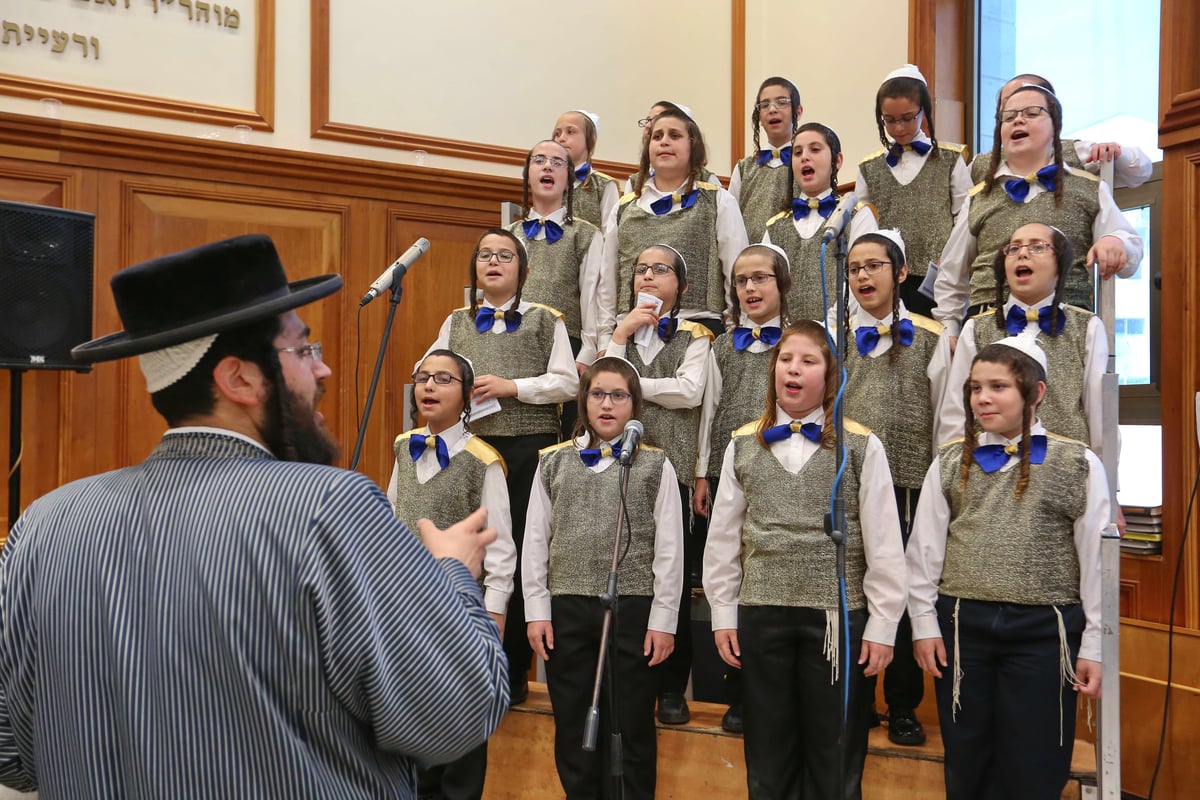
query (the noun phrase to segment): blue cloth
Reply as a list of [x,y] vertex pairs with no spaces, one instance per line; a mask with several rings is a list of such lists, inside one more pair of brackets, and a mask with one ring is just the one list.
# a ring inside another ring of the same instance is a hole
[[657,326],[657,333],[660,339],[666,342],[670,342],[677,329],[676,321],[669,316],[659,319]]
[[540,219],[526,220],[522,222],[523,231],[527,240],[533,241],[544,226],[546,233],[545,239],[548,244],[554,244],[563,237],[563,228],[557,223],[552,220]]
[[[1011,456],[1020,456],[1021,447],[1017,442],[1006,445],[984,445],[975,447],[973,453],[976,462],[985,473],[992,473],[1002,468]],[[1047,438],[1043,435],[1035,435],[1031,437],[1030,450],[1030,462],[1035,465],[1044,463],[1047,447]]]
[[[475,318],[475,325],[478,333],[486,333],[491,331],[494,326],[498,310],[490,307],[484,306],[478,309]],[[505,323],[505,332],[512,333],[520,327],[522,317],[521,312],[514,310],[500,313]]]
[[757,327],[753,328],[738,326],[733,331],[732,339],[735,351],[741,352],[750,346],[757,339],[770,347],[778,343],[782,332],[780,328],[776,326]]
[[1010,308],[1005,317],[1006,330],[1010,336],[1015,336],[1025,331],[1030,318],[1029,313],[1033,312],[1040,330],[1050,336],[1056,336],[1062,333],[1065,326],[1066,312],[1060,309],[1057,318],[1057,325],[1052,325],[1053,306],[1046,306],[1034,312],[1034,308],[1024,309],[1014,303]]
[[678,202],[681,209],[689,209],[695,205],[699,194],[699,189],[694,189],[686,195],[681,195],[677,193],[666,195],[651,203],[651,209],[655,215],[664,215],[671,211],[675,203]]
[[409,451],[412,461],[416,462],[428,447],[435,447],[437,460],[441,469],[446,469],[450,463],[450,459],[444,438],[436,435],[427,436],[415,433],[410,435],[409,446]]
[[277,460],[264,450],[233,435],[193,431],[167,434],[144,463],[67,484],[33,503],[12,530],[0,564],[0,780],[15,787],[39,790],[42,798],[77,797],[414,797],[414,761],[445,762],[467,753],[495,728],[508,707],[507,660],[478,585],[464,565],[452,559],[435,559],[394,513],[384,493],[364,475],[336,468]]
[[[876,326],[861,326],[855,329],[856,344],[859,355],[865,357],[873,351],[882,335],[888,335],[892,333],[892,326],[878,325]],[[901,319],[895,327],[896,332],[895,341],[902,346],[910,346],[914,340],[914,329],[911,319]]]
[[1028,195],[1032,182],[1040,182],[1047,191],[1054,191],[1058,169],[1057,165],[1049,165],[1038,170],[1035,174],[1021,178],[1015,178],[1005,181],[1004,186],[1006,192],[1012,200],[1019,203],[1024,201]]
[[822,438],[822,427],[814,423],[806,423],[802,424],[797,421],[769,427],[763,433],[763,439],[768,445],[788,439],[793,434],[800,434],[810,441],[816,443],[820,443]]
[[591,167],[590,162],[584,162],[583,164],[575,169],[575,178],[581,182],[586,180],[591,171]]
[[603,457],[620,458],[621,452],[620,447],[605,443],[597,448],[584,448],[579,451],[581,460],[585,466],[592,467],[597,465]]
[[906,145],[895,142],[889,147],[885,159],[888,166],[893,168],[897,166],[905,149],[918,153],[920,155],[925,155],[930,151],[932,147],[931,143],[919,140],[916,140]]
[[797,198],[792,199],[792,213],[795,220],[806,219],[812,210],[816,210],[819,216],[827,220],[836,208],[838,201],[838,197],[832,193],[819,201],[814,198],[807,199]]
[[757,165],[762,166],[768,164],[773,158],[777,157],[785,164],[791,160],[792,146],[788,144],[777,150],[772,148],[764,149],[759,151],[756,161]]

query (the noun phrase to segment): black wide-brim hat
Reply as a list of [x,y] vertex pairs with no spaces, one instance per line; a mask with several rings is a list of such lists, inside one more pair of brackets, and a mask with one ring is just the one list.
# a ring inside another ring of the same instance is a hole
[[110,281],[115,303],[125,329],[82,344],[72,349],[72,357],[81,362],[98,362],[143,354],[228,330],[289,311],[332,294],[343,286],[340,275],[328,274],[289,283],[271,238],[256,234],[236,237],[156,258],[117,272]]

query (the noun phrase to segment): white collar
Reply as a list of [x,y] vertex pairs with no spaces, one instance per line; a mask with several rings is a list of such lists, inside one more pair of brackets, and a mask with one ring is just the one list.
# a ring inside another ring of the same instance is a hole
[[566,211],[565,206],[561,206],[548,215],[544,216],[539,215],[535,210],[531,208],[528,214],[525,218],[526,221],[541,220],[547,220],[555,222],[561,226],[565,218]]
[[740,325],[742,327],[756,328],[777,327],[781,327],[781,318],[778,314],[761,324],[757,323],[750,319],[746,312],[742,310]]
[[788,424],[794,420],[803,424],[810,423],[814,423],[819,426],[823,426],[825,416],[823,408],[819,407],[798,420],[789,415],[777,404],[776,409],[776,424]]
[[[442,439],[445,443],[448,450],[452,449],[456,445],[465,438],[469,438],[472,434],[466,431],[464,424],[461,419],[453,425],[439,433],[434,434]],[[427,425],[416,431],[427,436],[431,433]]]
[[[988,445],[993,444],[1006,445],[1020,442],[1020,436],[1013,439],[1009,439],[999,434],[984,431],[979,434],[977,441],[978,445]],[[1035,418],[1031,423],[1030,432],[1031,436],[1036,435],[1045,435],[1046,431],[1039,418]]]
[[198,433],[222,435],[238,439],[253,445],[268,454],[274,456],[265,444],[246,435],[229,429],[218,427],[193,425],[195,426],[182,426],[171,428],[164,432],[164,436],[193,434]]

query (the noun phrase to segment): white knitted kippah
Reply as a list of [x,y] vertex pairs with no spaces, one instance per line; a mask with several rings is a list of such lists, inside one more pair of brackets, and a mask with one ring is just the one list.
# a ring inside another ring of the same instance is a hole
[[199,362],[211,346],[219,334],[213,334],[176,345],[139,355],[139,364],[146,380],[148,391],[152,394],[172,385],[187,375]]
[[909,78],[917,80],[927,85],[927,82],[917,66],[910,64],[904,64],[888,73],[884,78],[884,82],[896,78]]

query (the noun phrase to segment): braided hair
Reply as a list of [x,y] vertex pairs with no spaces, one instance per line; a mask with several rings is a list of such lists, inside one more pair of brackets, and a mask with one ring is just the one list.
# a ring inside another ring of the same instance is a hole
[[[439,348],[426,353],[415,372],[419,372],[427,359],[434,356],[446,357],[454,361],[458,368],[461,387],[461,393],[462,409],[461,416],[465,429],[469,431],[474,375],[472,364],[466,357],[449,349]],[[410,387],[411,417],[411,426],[416,427],[417,405],[415,394],[416,383]]]
[[[825,140],[830,150],[830,164],[831,168],[830,185],[834,196],[838,196],[838,182],[837,178],[838,170],[837,160],[842,151],[839,137],[832,129],[825,125],[815,122],[809,122],[800,126],[793,137],[793,161],[795,157],[795,139],[802,133],[811,131],[820,134]],[[788,162],[789,194],[780,210],[789,212],[792,208],[792,202],[796,197],[796,181],[792,161]]]
[[785,78],[776,76],[765,79],[760,85],[751,113],[750,120],[753,133],[753,151],[756,155],[761,148],[760,141],[760,112],[757,104],[762,98],[762,94],[765,89],[772,86],[779,86],[787,92],[791,101],[791,122],[789,139],[795,134],[802,111],[800,94],[797,87],[790,81]]
[[548,139],[539,141],[527,152],[522,173],[522,191],[521,212],[522,218],[527,217],[531,209],[531,204],[529,198],[529,182],[531,162],[535,149],[540,145],[546,143],[554,144],[563,150],[566,163],[567,177],[564,198],[565,211],[564,224],[573,222],[574,165],[570,155],[566,148],[553,140]]
[[[1051,301],[1051,336],[1058,336],[1059,318],[1063,312],[1059,305],[1059,299],[1063,294],[1074,260],[1073,246],[1067,236],[1059,228],[1041,223],[1030,223],[1042,225],[1049,229],[1051,242],[1056,257],[1057,277]],[[994,317],[998,330],[1007,331],[1004,305],[1008,294],[1006,263],[1007,259],[1002,249],[997,251],[992,267],[996,288]]]
[[882,116],[882,102],[886,99],[907,99],[920,107],[931,143],[931,157],[939,158],[939,150],[934,124],[932,99],[926,84],[916,78],[904,77],[897,77],[885,81],[877,92],[875,103],[875,117],[879,138],[884,148],[889,148],[891,144],[886,134]]
[[[792,288],[793,280],[787,258],[773,247],[762,244],[752,244],[744,248],[735,260],[732,271],[735,276],[738,263],[745,255],[761,255],[769,259],[779,295],[779,305],[780,327],[785,328],[790,322],[790,315],[787,298]],[[735,281],[731,279],[729,288],[730,294],[731,320],[734,325],[738,325],[741,318],[741,308]]]
[[470,316],[474,318],[479,308],[478,275],[478,256],[483,240],[489,236],[501,236],[510,240],[518,261],[518,281],[516,293],[510,308],[503,315],[506,321],[513,319],[519,313],[522,291],[529,273],[529,256],[524,244],[511,232],[503,228],[491,228],[484,231],[479,238],[472,254],[469,273],[470,279]]
[[[675,335],[678,325],[678,315],[681,309],[682,297],[687,288],[687,272],[686,263],[680,253],[674,248],[668,245],[659,243],[644,248],[639,254],[637,259],[638,263],[649,250],[661,250],[669,255],[669,264],[677,280],[677,289],[675,301],[669,313],[668,330],[666,340],[670,341]],[[637,308],[637,275],[635,270],[631,272],[630,287],[630,310]]]
[[589,366],[580,377],[577,398],[577,406],[583,411],[577,415],[571,436],[576,440],[586,433],[588,437],[587,447],[595,447],[598,443],[598,437],[591,424],[587,413],[589,393],[593,382],[598,374],[606,372],[618,374],[625,380],[627,389],[632,396],[632,407],[631,419],[641,418],[641,409],[643,401],[643,392],[638,374],[632,365],[623,358],[613,357],[601,357]]
[[[1042,86],[1031,84],[1025,84],[1009,95],[1009,99],[1022,91],[1033,91],[1044,95],[1047,109],[1053,125],[1052,139],[1053,155],[1053,164],[1058,168],[1060,177],[1065,171],[1062,154],[1062,107],[1054,93]],[[990,193],[997,183],[996,172],[1002,159],[1002,141],[1001,134],[1003,109],[998,106],[995,118],[993,145],[988,171],[984,181],[984,192]],[[1060,179],[1055,182],[1054,196],[1056,208],[1061,207],[1064,181]]]
[[[897,243],[885,236],[877,233],[867,233],[858,237],[851,248],[850,253],[860,244],[876,244],[884,248],[888,260],[891,264],[892,288],[891,309],[893,331],[900,320],[899,314],[900,294],[900,273],[906,265],[905,254]],[[851,317],[848,313],[845,318],[845,333],[847,337],[846,341],[852,341],[854,337],[851,327]],[[889,363],[894,363],[899,356],[900,351],[899,347],[892,346],[888,352]],[[848,271],[846,284],[850,283]]]

